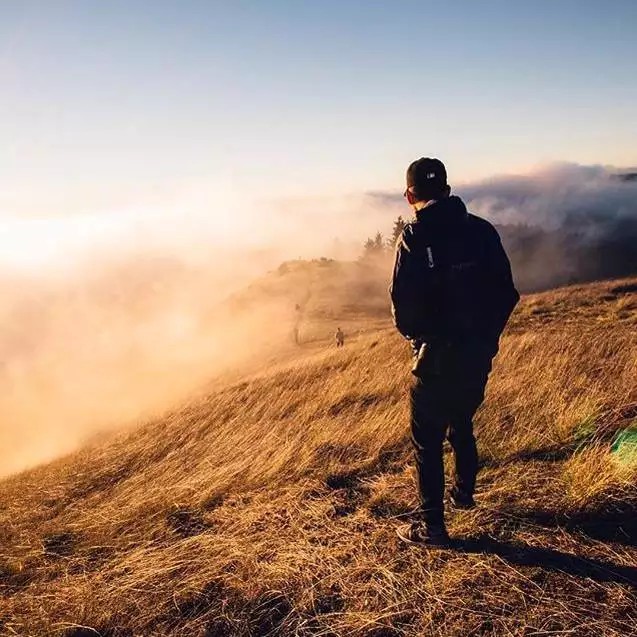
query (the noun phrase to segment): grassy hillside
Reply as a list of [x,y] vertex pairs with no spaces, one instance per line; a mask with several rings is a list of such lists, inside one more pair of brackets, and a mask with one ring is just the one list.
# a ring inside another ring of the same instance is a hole
[[460,540],[453,550],[429,551],[398,544],[394,528],[416,503],[407,429],[408,350],[384,318],[360,308],[348,314],[346,348],[337,351],[321,339],[342,316],[327,316],[314,293],[303,308],[305,327],[313,336],[293,360],[288,352],[265,369],[258,364],[240,380],[220,381],[204,395],[155,421],[49,465],[3,481],[0,496],[0,623],[2,634],[66,637],[164,635],[219,637],[225,635],[445,635],[637,635],[637,467],[635,447],[628,442],[611,447],[618,433],[637,425],[637,278],[571,288],[524,297],[503,340],[477,426],[481,463],[478,510],[450,515],[450,533]]

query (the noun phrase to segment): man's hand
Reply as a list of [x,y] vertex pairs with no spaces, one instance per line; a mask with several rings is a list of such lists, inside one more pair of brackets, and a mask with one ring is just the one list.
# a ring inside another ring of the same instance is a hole
[[412,368],[412,374],[417,377],[421,378],[424,372],[424,366],[425,358],[427,351],[427,344],[423,342],[419,342],[411,341],[411,344],[414,351],[413,363]]

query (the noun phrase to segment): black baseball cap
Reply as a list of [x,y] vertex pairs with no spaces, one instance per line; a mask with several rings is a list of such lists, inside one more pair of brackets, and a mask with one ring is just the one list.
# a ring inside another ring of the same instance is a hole
[[411,190],[419,199],[426,200],[435,198],[443,194],[447,186],[447,174],[445,166],[439,159],[435,158],[422,157],[410,164],[407,170],[406,177],[407,188]]

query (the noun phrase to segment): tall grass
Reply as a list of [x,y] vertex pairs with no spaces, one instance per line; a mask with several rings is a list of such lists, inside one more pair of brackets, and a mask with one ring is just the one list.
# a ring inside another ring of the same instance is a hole
[[[633,425],[637,416],[637,279],[571,288],[525,298],[503,339],[483,407],[475,418],[482,465],[477,511],[449,514],[450,533],[461,540],[455,550],[428,552],[398,545],[393,529],[416,503],[407,427],[408,351],[390,327],[363,332],[340,351],[317,345],[302,349],[298,359],[221,386],[162,418],[52,464],[5,480],[1,494],[0,625],[7,635],[127,636],[140,635],[375,635],[635,635],[637,468],[610,453],[615,434]],[[313,323],[314,334],[321,334],[321,322]]]

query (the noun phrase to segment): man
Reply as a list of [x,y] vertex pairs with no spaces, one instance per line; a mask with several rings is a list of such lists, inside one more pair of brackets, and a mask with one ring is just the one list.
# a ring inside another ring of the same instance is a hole
[[344,345],[345,336],[344,333],[339,326],[335,332],[335,336],[336,346],[338,348],[345,346]]
[[474,493],[478,464],[478,457],[472,422],[474,414],[482,402],[492,359],[498,351],[499,338],[519,297],[513,283],[510,265],[497,232],[489,222],[469,213],[459,197],[450,195],[445,167],[439,159],[421,158],[410,165],[406,174],[407,188],[404,195],[415,212],[415,219],[406,225],[398,242],[392,283],[390,291],[396,328],[411,342],[415,356],[413,373],[416,377],[411,392],[411,432],[417,469],[420,505],[415,521],[398,529],[399,537],[406,542],[435,546],[449,543],[444,520],[444,482],[443,443],[446,434],[453,449],[455,458],[455,478],[449,499],[455,508],[469,509],[475,506]]

